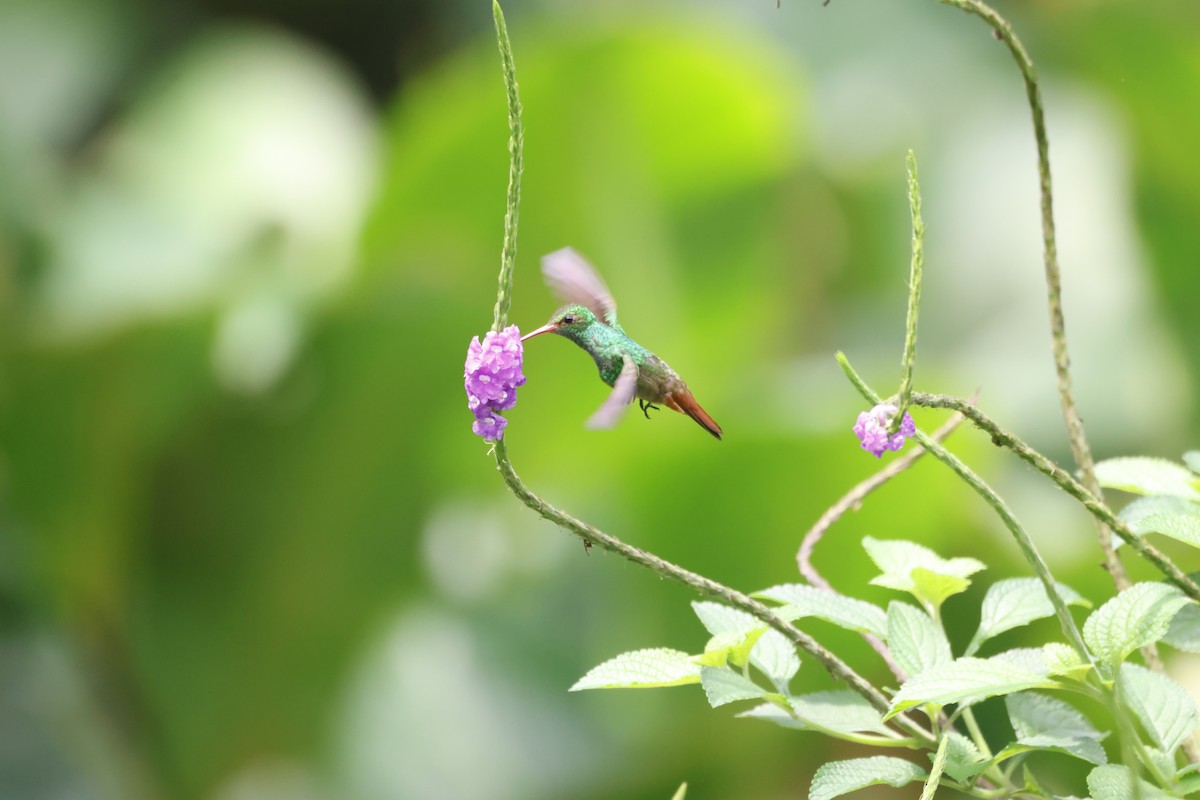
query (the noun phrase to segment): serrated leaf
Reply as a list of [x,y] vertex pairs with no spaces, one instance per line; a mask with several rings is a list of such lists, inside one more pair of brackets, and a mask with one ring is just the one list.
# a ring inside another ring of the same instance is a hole
[[1010,721],[1020,741],[1034,736],[1043,735],[1064,738],[1087,738],[1100,740],[1106,735],[1097,730],[1083,714],[1065,701],[1037,692],[1021,692],[1007,695],[1005,701]]
[[884,724],[881,713],[859,694],[849,690],[835,690],[805,694],[791,698],[792,706],[799,718],[815,726],[841,733],[884,733],[888,730]]
[[[1087,777],[1087,785],[1093,800],[1136,800],[1132,781],[1134,777],[1127,767],[1120,765],[1107,765],[1094,768]],[[1141,789],[1141,800],[1167,800],[1171,796],[1159,788],[1139,778]]]
[[716,708],[732,702],[768,697],[770,693],[739,672],[725,668],[713,667],[701,667],[700,672],[700,681],[711,707]]
[[1200,451],[1188,451],[1183,456],[1183,462],[1193,473],[1200,473]]
[[695,601],[690,604],[697,616],[708,632],[713,636],[724,633],[744,633],[759,628],[767,627],[765,623],[747,612],[720,603],[709,601]]
[[1176,463],[1163,459],[1147,457],[1125,457],[1101,461],[1095,465],[1095,475],[1101,486],[1144,495],[1170,495],[1200,501],[1200,493],[1197,489],[1197,477],[1190,470]]
[[893,601],[888,607],[886,641],[900,667],[911,676],[918,675],[928,668],[953,661],[949,643],[943,630],[923,611],[903,602]]
[[708,642],[702,655],[694,656],[692,660],[699,665],[719,667],[730,665],[740,668],[747,662],[750,652],[767,629],[761,628],[744,633],[726,632],[715,635]]
[[704,626],[713,636],[728,633],[745,633],[759,629],[765,630],[750,652],[750,662],[771,679],[779,689],[784,689],[787,683],[799,670],[800,662],[793,645],[777,631],[767,628],[761,620],[747,613],[716,602],[698,601],[692,603],[693,609]]
[[1159,514],[1179,514],[1191,516],[1200,516],[1200,502],[1180,497],[1168,495],[1140,496],[1124,506],[1117,515],[1123,521],[1132,528],[1136,529],[1143,518]]
[[[952,730],[945,734],[948,739],[947,756],[944,771],[954,779],[960,781],[968,781],[988,767],[989,762],[970,739],[958,732]],[[929,753],[931,760],[935,754]]]
[[1122,683],[1120,696],[1125,706],[1131,710],[1155,745],[1169,755],[1194,732],[1199,719],[1195,702],[1182,686],[1167,676],[1133,664],[1122,664],[1120,674]]
[[[1142,535],[1149,533],[1160,533],[1177,539],[1193,546],[1200,546],[1200,504],[1184,498],[1165,495],[1138,498],[1124,507],[1118,515],[1135,534]],[[1118,538],[1114,542],[1114,546],[1121,546],[1124,542]]]
[[650,688],[674,686],[698,683],[700,679],[700,666],[691,661],[691,656],[685,652],[663,648],[656,648],[633,651],[621,654],[595,667],[576,682],[568,691],[609,688]]
[[737,715],[740,718],[746,718],[759,719],[771,722],[781,727],[798,730],[813,730],[810,726],[799,720],[785,709],[776,703],[766,702]]
[[[972,641],[971,652],[989,638],[1039,619],[1054,616],[1055,610],[1042,582],[1035,577],[998,580],[989,587],[981,606],[981,618],[979,627]],[[1061,596],[1070,605],[1090,606],[1089,602],[1071,588],[1059,583],[1057,587]]]
[[881,714],[861,696],[849,689],[813,693],[789,698],[793,714],[773,703],[762,704],[738,716],[763,719],[788,728],[845,734],[868,733],[885,734],[888,730],[883,722]]
[[1042,658],[1050,675],[1059,675],[1068,676],[1079,681],[1085,673],[1091,669],[1091,664],[1084,660],[1083,656],[1071,646],[1061,642],[1051,642],[1042,647]]
[[809,794],[809,800],[828,800],[872,785],[885,784],[898,788],[927,777],[926,772],[914,763],[893,757],[875,756],[827,763],[818,768],[813,778]]
[[1107,756],[1101,744],[1093,739],[1068,739],[1042,735],[1038,735],[1019,742],[1009,743],[994,760],[999,762],[1017,755],[1038,751],[1050,751],[1064,753],[1096,765],[1107,764]]
[[883,639],[886,629],[885,612],[871,603],[803,584],[782,584],[759,592],[755,595],[783,604],[775,613],[783,619],[791,620],[807,617],[815,617],[855,632],[867,632]]
[[1134,650],[1157,641],[1165,635],[1172,619],[1179,610],[1190,601],[1173,585],[1154,582],[1144,582],[1135,584],[1108,601],[1088,617],[1083,628],[1084,640],[1095,656],[1102,661],[1116,664]]
[[1045,662],[1042,649],[1034,647],[1035,648],[1015,648],[998,653],[987,660],[1003,663],[1039,675],[1048,676],[1050,672]]
[[1192,602],[1182,606],[1169,625],[1168,630],[1162,641],[1179,650],[1192,653],[1200,653],[1200,605]]
[[883,573],[871,580],[872,584],[903,591],[913,592],[916,588],[912,576],[913,570],[919,568],[941,575],[964,579],[987,567],[976,559],[963,557],[944,559],[932,550],[916,543],[904,540],[878,540],[871,537],[864,537],[863,544],[870,558]]
[[955,576],[943,575],[929,570],[923,567],[917,567],[912,570],[911,575],[914,596],[928,606],[938,609],[950,597],[965,591],[972,584],[969,579]]
[[1174,793],[1179,795],[1186,796],[1200,792],[1200,776],[1193,775],[1179,780],[1175,783]]
[[1032,672],[997,660],[966,657],[950,663],[929,669],[905,682],[893,698],[887,718],[908,708],[927,703],[942,706],[967,700],[974,701],[998,695],[1035,688],[1052,688],[1057,684],[1045,675]]

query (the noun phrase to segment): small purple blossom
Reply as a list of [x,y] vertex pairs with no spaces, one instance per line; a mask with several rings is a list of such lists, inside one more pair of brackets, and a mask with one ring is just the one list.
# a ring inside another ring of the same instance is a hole
[[906,438],[915,434],[915,424],[910,415],[906,413],[896,434],[888,436],[888,428],[898,410],[894,404],[883,403],[875,406],[869,411],[861,412],[853,429],[856,436],[860,439],[862,448],[880,458],[884,451],[898,451],[904,445]]
[[468,400],[468,407],[475,416],[473,432],[489,441],[496,441],[502,437],[507,420],[493,412],[511,409],[516,405],[516,389],[525,383],[526,379],[522,372],[523,348],[517,326],[511,326],[499,332],[488,332],[481,343],[477,335],[469,345],[464,371],[464,385]]

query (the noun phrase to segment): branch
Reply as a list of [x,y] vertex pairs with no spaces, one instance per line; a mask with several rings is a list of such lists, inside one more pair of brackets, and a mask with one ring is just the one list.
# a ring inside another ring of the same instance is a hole
[[1173,583],[1195,600],[1200,600],[1200,586],[1159,551],[1131,530],[1126,523],[1115,516],[1105,503],[1064,470],[1014,435],[1002,429],[975,406],[961,399],[949,396],[923,393],[913,393],[913,404],[924,407],[952,409],[958,411],[991,437],[994,444],[1008,449],[1052,480],[1085,507],[1094,516],[1157,568]]
[[[1074,399],[1069,369],[1070,365],[1062,302],[1061,271],[1058,263],[1048,140],[1045,123],[1043,103],[1033,63],[1008,22],[982,0],[938,0],[981,18],[990,26],[999,40],[1007,46],[1022,75],[1031,112],[1038,157],[1045,277],[1054,357],[1061,408],[1074,460],[1082,478],[1083,485],[1090,494],[1099,497],[1101,493],[1094,469],[1094,462]],[[1097,522],[1097,533],[1107,569],[1119,590],[1129,586],[1129,580],[1112,544],[1111,530],[1104,522]]]
[[[1091,662],[1092,658],[1083,641],[1082,636],[1048,567],[1025,530],[1004,501],[994,490],[959,459],[918,429],[913,436],[939,460],[944,463],[978,493],[995,511],[1013,535],[1024,556],[1042,582],[1068,641],[1086,661]],[[844,372],[859,391],[870,403],[877,404],[881,402],[879,396],[862,380],[849,363],[844,354],[838,352],[837,359]],[[972,416],[963,410],[964,416]],[[917,397],[914,393],[914,403]]]
[[[587,544],[593,544],[649,569],[662,576],[684,584],[701,594],[716,598],[752,615],[783,635],[798,648],[814,658],[836,679],[841,681],[868,700],[877,709],[886,714],[889,707],[888,698],[833,653],[790,623],[778,617],[770,607],[740,592],[631,545],[586,523],[547,503],[529,489],[516,474],[509,460],[505,442],[501,440],[495,443],[495,455],[497,466],[513,494],[527,506],[548,520],[578,537]],[[935,741],[931,733],[911,720],[899,715],[894,718],[905,731],[919,740],[931,744]]]
[[[825,512],[805,535],[797,554],[797,561],[800,572],[810,584],[827,591],[835,591],[831,584],[821,576],[811,562],[813,552],[827,530],[849,510],[863,501],[869,494],[912,465],[927,452],[923,447],[914,446],[907,454],[892,461],[885,467],[854,487]],[[894,660],[888,647],[877,637],[869,633],[862,633],[863,637],[880,656],[901,683],[908,677],[904,671]],[[945,439],[965,418],[962,414],[957,414],[931,435],[936,442]]]

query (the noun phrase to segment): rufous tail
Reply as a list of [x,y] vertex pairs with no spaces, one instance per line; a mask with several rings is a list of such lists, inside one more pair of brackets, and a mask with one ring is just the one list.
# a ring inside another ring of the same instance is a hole
[[687,415],[699,424],[720,441],[722,437],[722,429],[713,419],[697,402],[689,390],[683,390],[670,393],[665,396],[664,402],[667,407]]

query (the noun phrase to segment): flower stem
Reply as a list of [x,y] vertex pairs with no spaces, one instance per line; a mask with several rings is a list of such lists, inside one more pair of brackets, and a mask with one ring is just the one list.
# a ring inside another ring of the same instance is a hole
[[[963,462],[927,435],[918,429],[914,437],[936,458],[944,463],[978,493],[995,511],[1013,535],[1023,554],[1043,584],[1068,641],[1086,661],[1091,662],[1092,658],[1064,599],[1061,595],[1048,566],[1026,532],[1002,498]],[[881,402],[880,398],[861,378],[854,370],[843,353],[838,352],[837,359],[846,375],[865,398],[873,404]]]
[[[926,451],[921,446],[915,446],[908,452],[889,463],[883,468],[854,487],[825,512],[805,535],[797,554],[798,569],[810,584],[827,591],[834,592],[833,586],[817,571],[811,560],[815,548],[828,529],[850,509],[858,505],[872,492],[915,463]],[[895,676],[901,683],[909,677],[895,661],[887,645],[875,635],[863,632],[862,636],[884,661]],[[942,441],[966,418],[957,414],[932,434],[935,441]]]
[[1011,433],[1001,428],[974,405],[956,397],[917,392],[913,394],[913,403],[921,407],[950,409],[960,412],[988,435],[994,444],[1008,449],[1049,478],[1082,504],[1085,508],[1158,569],[1173,583],[1193,599],[1200,600],[1200,586],[1162,553],[1135,533],[1109,509],[1106,504],[1063,469]]
[[925,783],[923,790],[920,796],[920,800],[932,800],[938,787],[944,769],[947,756],[949,737],[943,734],[939,742],[929,776]]
[[510,133],[508,144],[510,159],[503,243],[497,300],[494,311],[493,331],[500,331],[506,326],[511,300],[515,263],[523,155],[522,107],[519,98],[514,59],[503,14],[499,2],[493,0],[493,13],[507,97],[508,120]]
[[909,406],[913,381],[924,256],[923,251],[925,229],[921,211],[921,199],[917,164],[913,150],[908,150],[906,160],[908,193],[912,222],[912,248],[905,342],[902,360],[902,378],[898,394],[897,404],[898,408],[887,433],[892,436],[898,431]]
[[[1083,485],[1090,494],[1100,497],[1100,488],[1095,475],[1094,462],[1074,398],[1070,374],[1070,363],[1062,302],[1061,271],[1058,263],[1048,140],[1045,123],[1043,103],[1035,70],[1031,59],[1009,23],[982,0],[938,0],[980,18],[990,26],[999,40],[1007,46],[1022,75],[1031,112],[1038,157],[1045,277],[1054,357],[1061,408],[1074,460],[1081,476]],[[1107,569],[1119,590],[1129,586],[1129,580],[1112,544],[1111,530],[1104,522],[1097,522],[1097,533]]]
[[[885,713],[890,705],[884,695],[833,653],[790,623],[777,616],[770,607],[740,592],[624,542],[617,538],[550,505],[530,490],[521,480],[511,465],[504,440],[499,440],[494,449],[497,466],[513,494],[527,506],[548,520],[587,542],[648,568],[661,576],[680,582],[701,594],[713,597],[750,614],[785,636],[795,646],[815,659],[835,678],[843,682],[866,699],[878,710]],[[920,741],[933,744],[934,738],[932,734],[909,718],[897,715],[898,725]]]

